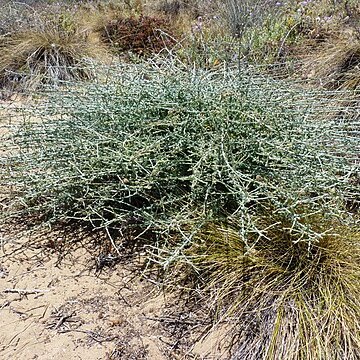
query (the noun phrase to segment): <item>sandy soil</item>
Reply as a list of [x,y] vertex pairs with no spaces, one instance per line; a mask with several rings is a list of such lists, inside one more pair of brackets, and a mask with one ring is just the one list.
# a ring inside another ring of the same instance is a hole
[[[136,360],[199,359],[209,360],[227,359],[227,354],[220,347],[220,333],[209,331],[209,319],[177,295],[168,295],[142,276],[140,258],[126,257],[116,260],[110,250],[105,251],[96,234],[89,239],[88,235],[39,230],[31,233],[19,229],[16,223],[10,228],[0,228],[0,359],[24,360],[73,359],[93,360],[98,359],[132,359]],[[4,104],[0,104],[0,135],[7,134],[13,122],[18,120],[15,109],[18,104],[10,104],[4,112]],[[4,211],[6,204],[6,187],[0,185],[0,211]]]
[[31,235],[20,233],[12,235],[4,231],[0,236],[3,246],[3,251],[0,260],[0,359],[89,359],[152,359],[156,360],[177,359],[217,359],[226,358],[225,354],[218,348],[217,333],[207,334],[206,325],[202,319],[178,297],[168,295],[141,275],[139,260],[132,258],[113,265],[111,255],[94,256],[94,252],[86,250],[93,242],[76,240],[70,245],[65,244],[62,249],[52,249],[54,242],[61,244],[65,240],[60,233],[38,233]]
[[8,243],[3,247],[7,253],[16,250],[12,255],[3,257],[0,270],[0,357],[6,359],[165,359],[162,349],[161,333],[156,329],[158,323],[149,319],[160,315],[166,305],[164,296],[146,283],[129,268],[123,265],[101,273],[95,271],[93,256],[81,247],[73,249],[69,255],[59,263],[59,256],[45,254],[42,249],[26,248],[21,249],[21,244],[31,240],[23,236],[21,240],[7,238]]

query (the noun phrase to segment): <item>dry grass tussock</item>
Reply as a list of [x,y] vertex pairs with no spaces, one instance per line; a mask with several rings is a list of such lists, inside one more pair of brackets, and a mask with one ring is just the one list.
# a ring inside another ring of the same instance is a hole
[[295,243],[290,229],[287,233],[273,223],[250,247],[241,236],[236,225],[226,226],[213,223],[205,226],[199,233],[197,245],[189,249],[188,255],[198,274],[203,275],[201,288],[212,298],[212,306],[218,317],[218,323],[229,315],[236,321],[228,336],[234,337],[233,359],[253,360],[258,359],[306,359],[310,360],[327,359],[358,359],[360,355],[360,340],[359,336],[360,322],[360,271],[358,266],[360,259],[360,229],[350,229],[339,225],[332,232],[324,236],[316,243],[309,246],[303,242]]
[[343,32],[325,42],[317,51],[316,54],[311,53],[305,61],[305,67],[309,73],[309,78],[314,78],[321,79],[322,84],[327,87],[333,89],[339,89],[352,90],[360,87],[360,34],[349,30],[347,32]]
[[107,51],[97,35],[75,24],[75,20],[64,16],[58,16],[32,28],[28,28],[1,38],[0,75],[0,86],[4,88],[17,89],[33,89],[42,84],[58,84],[62,81],[91,79],[95,74],[87,65],[90,60],[107,60]]

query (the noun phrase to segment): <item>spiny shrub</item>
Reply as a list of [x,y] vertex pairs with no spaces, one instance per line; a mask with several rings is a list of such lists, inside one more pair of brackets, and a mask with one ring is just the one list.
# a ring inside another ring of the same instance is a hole
[[170,25],[167,19],[141,15],[140,17],[125,17],[110,21],[101,31],[101,35],[105,42],[113,46],[118,51],[123,52],[130,51],[138,55],[147,55],[160,52],[163,48],[171,48],[175,43],[174,39],[171,35]]
[[[356,264],[359,258],[358,217],[347,209],[346,203],[359,195],[357,157],[359,144],[353,124],[328,117],[338,113],[338,109],[331,109],[324,94],[293,88],[289,84],[260,77],[244,69],[213,72],[196,70],[186,72],[165,62],[159,69],[144,65],[125,65],[115,69],[113,82],[106,84],[88,84],[82,89],[77,86],[52,95],[43,113],[36,114],[44,121],[21,126],[12,139],[20,152],[4,161],[2,181],[13,189],[8,202],[9,216],[53,223],[85,223],[108,232],[117,252],[125,245],[123,236],[141,237],[148,245],[149,257],[166,269],[182,262],[196,276],[196,290],[213,300],[218,313],[235,314],[238,319],[236,332],[239,336],[233,359],[295,359],[342,358],[355,359],[359,352],[359,274]],[[331,113],[323,117],[324,108]],[[214,228],[210,224],[226,224]]]
[[58,100],[65,108],[54,107],[54,112],[61,114],[62,120],[48,121],[45,125],[35,124],[21,129],[15,139],[24,151],[16,162],[24,165],[13,169],[19,200],[26,212],[36,212],[54,220],[76,218],[104,227],[122,227],[132,221],[142,226],[160,229],[214,218],[241,217],[244,222],[244,231],[257,231],[256,216],[266,206],[293,222],[292,231],[303,235],[302,240],[308,242],[315,241],[321,235],[302,224],[302,220],[310,214],[322,213],[324,217],[342,216],[345,210],[344,203],[351,192],[351,179],[357,174],[352,169],[351,161],[356,151],[350,147],[359,145],[337,122],[313,120],[318,107],[322,110],[324,105],[311,98],[310,103],[302,100],[302,91],[292,92],[284,86],[234,71],[219,73],[205,72],[190,74],[169,70],[167,74],[155,74],[139,67],[119,68],[120,78],[112,84],[85,87],[84,98],[78,99],[71,91],[63,92]]

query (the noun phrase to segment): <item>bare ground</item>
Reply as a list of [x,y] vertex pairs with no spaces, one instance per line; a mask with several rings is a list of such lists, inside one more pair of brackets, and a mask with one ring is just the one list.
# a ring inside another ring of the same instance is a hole
[[[226,354],[219,348],[218,333],[208,332],[210,323],[192,306],[187,307],[185,299],[167,294],[141,275],[140,262],[137,258],[124,259],[118,264],[111,264],[112,257],[108,254],[106,258],[94,255],[94,251],[88,251],[92,241],[81,241],[76,234],[74,243],[54,250],[54,242],[70,241],[53,231],[28,235],[21,232],[13,235],[7,232],[0,235],[3,246],[3,252],[0,261],[0,359],[95,359],[152,359],[156,360],[177,359],[217,359],[226,358]],[[103,268],[101,262],[107,260]]]

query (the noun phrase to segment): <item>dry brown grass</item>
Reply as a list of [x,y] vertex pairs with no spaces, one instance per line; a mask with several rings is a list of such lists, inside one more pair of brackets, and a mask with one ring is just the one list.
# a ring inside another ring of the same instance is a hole
[[61,22],[44,26],[40,26],[36,29],[32,29],[13,34],[3,39],[2,44],[2,52],[0,58],[0,85],[3,87],[18,88],[16,87],[34,88],[43,83],[57,84],[62,81],[90,79],[93,75],[91,71],[85,66],[89,59],[103,59],[107,56],[105,48],[93,34],[86,30],[71,26],[65,27]]
[[304,65],[308,78],[313,78],[320,79],[323,86],[333,89],[339,89],[352,90],[360,87],[360,35],[355,32],[348,29],[348,31],[340,33],[328,40],[321,46],[317,48],[315,52],[311,52],[305,59]]
[[195,265],[197,274],[203,275],[203,282],[198,289],[205,289],[208,297],[206,301],[213,308],[219,322],[231,316],[236,322],[228,336],[234,338],[233,358],[246,360],[271,359],[317,360],[322,359],[358,359],[360,354],[360,274],[359,270],[360,252],[360,233],[358,228],[351,228],[334,224],[334,230],[311,246],[303,242],[295,242],[294,236],[282,229],[279,233],[275,223],[261,234],[256,242],[250,247],[246,245],[235,227],[209,224],[200,231],[198,245],[189,250],[190,257]]

